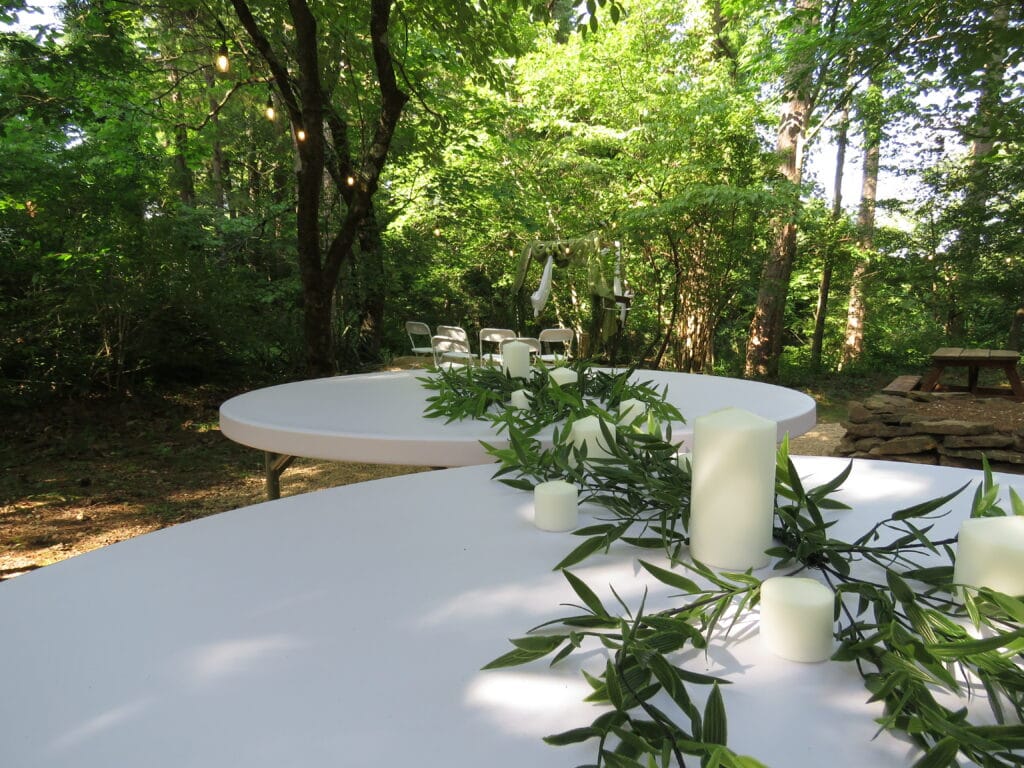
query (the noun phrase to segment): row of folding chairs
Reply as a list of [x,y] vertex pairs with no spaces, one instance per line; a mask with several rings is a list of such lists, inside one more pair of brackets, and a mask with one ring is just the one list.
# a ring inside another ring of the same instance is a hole
[[405,324],[413,355],[431,355],[436,365],[446,361],[461,363],[480,362],[500,365],[502,361],[501,351],[504,344],[514,340],[526,343],[535,357],[547,363],[552,363],[569,358],[575,331],[568,328],[543,329],[537,337],[519,337],[512,329],[492,328],[480,329],[478,353],[474,354],[471,349],[468,335],[462,327],[439,325],[434,333],[426,323],[410,321]]

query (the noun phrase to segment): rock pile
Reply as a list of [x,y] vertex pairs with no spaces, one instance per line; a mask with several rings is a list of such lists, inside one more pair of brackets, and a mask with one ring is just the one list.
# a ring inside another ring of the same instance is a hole
[[994,470],[1024,473],[1024,428],[1021,423],[1024,405],[1004,399],[981,400],[968,395],[912,392],[905,396],[876,395],[859,402],[849,402],[848,421],[843,423],[845,435],[835,450],[835,455],[961,467],[980,468],[983,454]]

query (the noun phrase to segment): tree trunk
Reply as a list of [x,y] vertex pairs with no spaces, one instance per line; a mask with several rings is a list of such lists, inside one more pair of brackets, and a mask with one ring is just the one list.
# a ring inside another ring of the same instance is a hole
[[[825,324],[833,270],[834,245],[830,242],[825,255],[819,288],[811,350],[811,363],[814,370],[820,370]],[[832,222],[838,222],[842,215],[842,185],[844,177],[846,150],[848,146],[849,110],[848,105],[843,108],[839,120],[839,128],[836,138],[837,149],[836,158],[833,203],[831,214]]]
[[1022,332],[1024,328],[1024,303],[1015,310],[1011,323],[1008,341],[1008,349],[1017,351],[1021,350]]
[[173,186],[177,191],[180,202],[188,206],[193,206],[195,201],[195,190],[193,174],[187,163],[188,143],[187,129],[180,89],[181,74],[176,68],[170,67],[169,75],[173,88],[171,99],[174,108],[176,123],[174,130],[174,152],[172,161],[173,171]]
[[385,272],[383,242],[379,225],[372,206],[360,233],[359,270],[362,297],[360,332],[360,352],[370,360],[379,360],[383,337],[383,321],[387,296],[387,278]]
[[215,208],[221,210],[225,208],[226,201],[224,181],[224,159],[220,131],[218,110],[219,104],[214,94],[215,76],[212,69],[206,69],[205,74],[205,79],[209,94],[208,100],[211,113],[210,123],[213,134],[213,142],[210,171],[210,177],[212,189],[212,202]]
[[[376,124],[365,147],[357,157],[348,143],[348,126],[341,111],[334,109],[322,85],[317,22],[306,0],[288,0],[292,38],[275,50],[244,0],[230,0],[241,23],[270,71],[273,85],[295,132],[302,129],[306,139],[297,143],[296,186],[296,219],[297,245],[305,316],[303,325],[307,376],[325,376],[335,373],[333,299],[342,266],[353,258],[354,246],[359,233],[372,210],[372,199],[388,154],[394,132],[408,97],[398,86],[389,40],[390,15],[393,0],[370,0],[369,34],[377,83],[378,109]],[[331,183],[347,208],[336,233],[324,238],[319,224],[324,191]],[[325,140],[325,124],[331,131],[331,143]],[[293,54],[294,61],[281,58]],[[320,240],[328,242],[324,251]]]
[[962,293],[975,274],[976,266],[983,249],[985,224],[991,191],[990,171],[986,158],[993,153],[996,145],[995,126],[999,119],[1001,97],[1005,84],[1007,47],[1000,42],[997,33],[1005,35],[1008,25],[1009,9],[1004,3],[994,7],[991,14],[990,59],[985,63],[973,119],[968,127],[968,137],[971,143],[969,171],[963,205],[962,225],[956,245],[950,250],[952,273],[946,280],[947,302],[946,335],[950,343],[962,343],[967,335],[966,300]]
[[865,137],[863,179],[860,204],[858,214],[858,244],[860,255],[854,269],[850,289],[846,329],[840,367],[846,367],[859,360],[863,352],[864,323],[866,315],[863,284],[868,265],[867,255],[873,248],[878,177],[883,118],[881,108],[882,92],[873,76],[865,109],[864,130]]
[[[797,247],[797,229],[795,211],[779,223],[773,246],[762,273],[756,306],[747,341],[744,373],[748,377],[764,379],[777,379],[789,284]],[[810,69],[806,61],[798,60],[793,63],[790,99],[784,109],[777,138],[777,151],[780,157],[780,173],[796,187],[801,183],[806,132],[813,108],[813,101],[810,95],[811,79]],[[818,0],[797,0],[797,11],[807,11],[818,7]]]

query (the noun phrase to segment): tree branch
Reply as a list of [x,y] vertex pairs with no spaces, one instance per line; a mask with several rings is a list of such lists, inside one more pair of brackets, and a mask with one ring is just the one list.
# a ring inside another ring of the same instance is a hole
[[249,35],[261,56],[267,64],[276,83],[282,100],[292,119],[297,122],[301,120],[301,109],[293,91],[287,67],[277,56],[252,14],[246,0],[230,0],[243,27]]

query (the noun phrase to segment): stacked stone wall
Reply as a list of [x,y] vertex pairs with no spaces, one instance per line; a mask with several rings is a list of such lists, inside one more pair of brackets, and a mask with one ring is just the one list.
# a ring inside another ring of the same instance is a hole
[[[921,413],[921,404],[949,398],[970,398],[965,395],[927,394],[914,392],[906,396],[890,395],[876,395],[861,401],[850,402],[847,422],[843,423],[845,435],[835,450],[836,455],[948,466],[980,468],[983,454],[994,470],[1024,473],[1024,429],[1011,423],[999,423],[999,418],[938,418]],[[978,409],[972,407],[971,412],[976,414]]]

